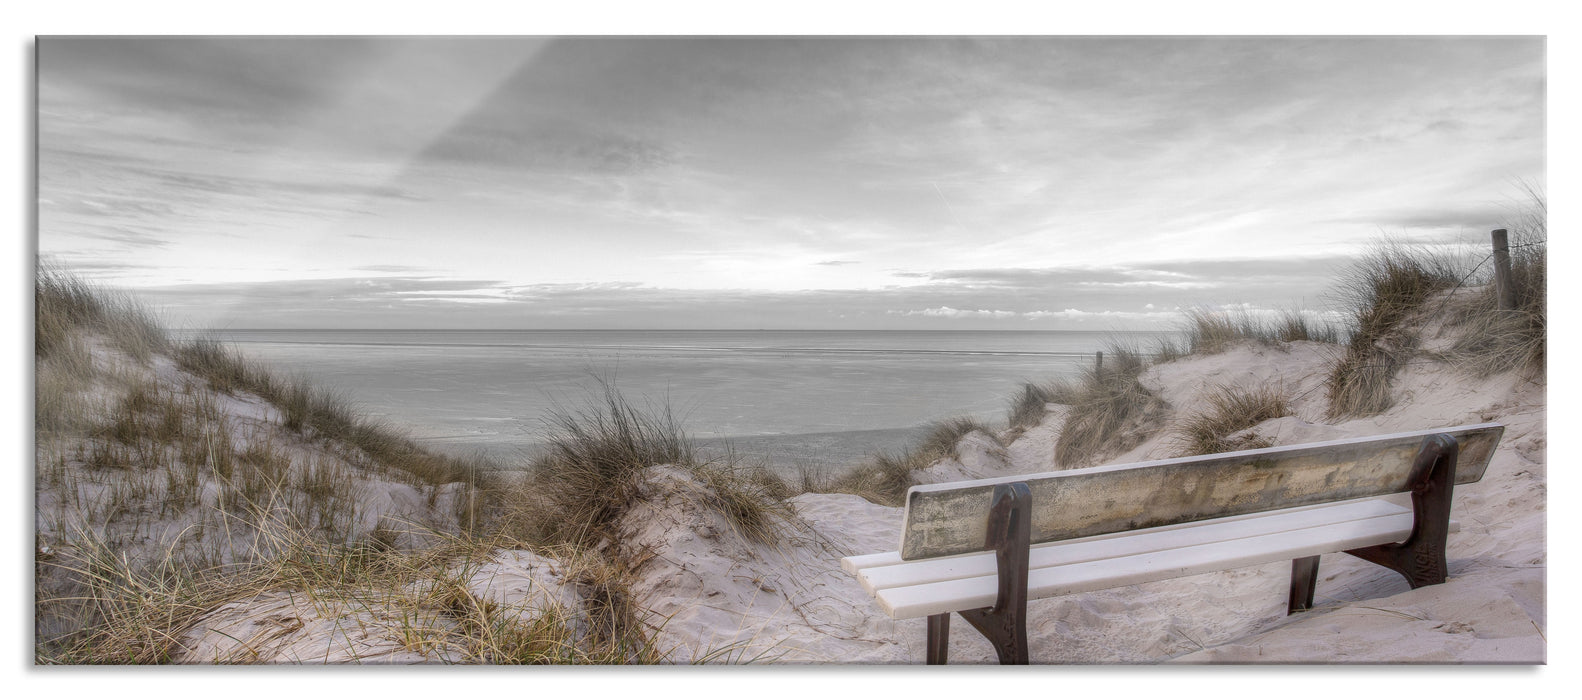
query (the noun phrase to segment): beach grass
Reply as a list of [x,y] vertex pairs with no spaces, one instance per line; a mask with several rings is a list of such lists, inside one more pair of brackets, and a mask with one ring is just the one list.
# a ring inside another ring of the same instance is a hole
[[1248,387],[1225,385],[1212,387],[1199,394],[1204,407],[1180,422],[1177,436],[1179,448],[1178,457],[1211,454],[1272,446],[1272,441],[1267,437],[1252,433],[1233,438],[1231,436],[1266,421],[1292,414],[1288,390],[1277,383]]
[[1516,371],[1536,380],[1546,375],[1547,315],[1547,207],[1543,196],[1532,193],[1529,204],[1508,232],[1509,254],[1514,308],[1501,309],[1495,286],[1489,283],[1458,309],[1453,322],[1460,334],[1448,354],[1450,359],[1471,375],[1483,377],[1505,371]]
[[400,430],[380,421],[360,415],[349,400],[341,393],[316,387],[303,377],[285,379],[214,340],[200,338],[177,347],[173,353],[178,366],[206,380],[210,386],[223,393],[247,392],[262,398],[279,409],[285,428],[330,443],[354,446],[371,463],[407,477],[417,483],[435,485],[462,482],[476,485],[480,473],[490,468],[480,460],[439,454],[422,449]]
[[1223,352],[1238,343],[1248,342],[1269,346],[1299,341],[1338,343],[1341,338],[1341,331],[1314,314],[1294,309],[1284,309],[1271,317],[1267,314],[1256,315],[1246,308],[1216,309],[1201,307],[1185,311],[1185,336],[1184,347],[1178,348],[1173,345],[1166,345],[1161,352],[1155,352],[1156,358],[1166,357],[1173,359],[1189,355],[1203,355]]
[[1024,382],[1021,390],[1011,398],[1007,419],[1010,429],[1019,432],[1034,427],[1041,423],[1047,411],[1047,405],[1051,403],[1067,404],[1074,400],[1077,392],[1074,383],[1058,381]]
[[1335,419],[1373,415],[1387,410],[1393,403],[1391,391],[1396,374],[1409,361],[1420,342],[1417,325],[1406,322],[1422,309],[1432,297],[1455,287],[1463,276],[1452,257],[1418,246],[1387,240],[1380,243],[1344,271],[1334,294],[1340,306],[1349,312],[1353,325],[1344,350],[1327,377],[1328,418]]
[[872,455],[867,461],[832,480],[820,491],[858,495],[876,504],[895,506],[904,502],[906,491],[916,483],[912,473],[945,458],[959,458],[958,444],[967,434],[977,431],[998,442],[998,438],[990,427],[971,417],[958,417],[934,422],[930,424],[921,439],[914,445],[897,453],[881,452]]
[[[232,602],[284,596],[301,602],[297,609],[349,630],[373,628],[372,645],[384,653],[414,652],[449,663],[526,664],[620,664],[660,662],[662,655],[640,622],[620,573],[598,558],[552,550],[564,578],[586,593],[581,608],[549,605],[535,610],[507,608],[477,595],[470,577],[492,552],[517,545],[509,541],[451,538],[420,550],[404,550],[375,535],[352,546],[332,546],[281,521],[261,535],[259,550],[275,554],[241,565],[201,565],[172,555],[136,561],[124,557],[117,543],[88,530],[73,538],[73,546],[51,552],[45,565],[52,574],[73,577],[81,583],[72,597],[40,600],[40,612],[70,618],[69,633],[39,639],[34,660],[41,664],[160,664],[178,662],[241,664],[280,661],[269,655],[273,643],[304,624],[302,616],[281,618],[293,626],[260,628],[262,635],[249,639],[232,636],[210,622]],[[206,628],[226,642],[216,658],[192,658],[189,651]]]
[[1148,365],[1146,355],[1135,348],[1112,342],[1105,352],[1104,365],[1087,368],[1080,377],[1058,393],[1071,408],[1067,413],[1055,449],[1055,461],[1062,466],[1074,466],[1088,463],[1103,456],[1123,451],[1140,444],[1158,430],[1164,406],[1160,400],[1138,382],[1138,378]]
[[667,404],[643,410],[628,401],[613,384],[602,380],[584,408],[558,411],[550,416],[546,451],[531,464],[531,497],[508,518],[525,538],[545,543],[589,546],[619,537],[613,529],[622,515],[638,500],[643,481],[652,467],[668,464],[686,471],[705,487],[705,501],[723,515],[742,535],[757,541],[774,541],[778,523],[790,512],[782,500],[793,490],[761,466],[745,466],[732,455],[716,460],[702,460]]
[[651,415],[632,406],[612,384],[600,381],[601,390],[583,409],[558,411],[551,416],[546,453],[535,459],[531,466],[533,488],[539,492],[532,538],[550,542],[590,546],[615,535],[611,527],[637,499],[643,475],[654,465],[695,465],[694,450],[667,407]]
[[154,353],[165,351],[170,345],[169,339],[151,312],[126,295],[94,286],[57,268],[46,264],[39,267],[35,280],[35,353],[37,358],[47,358],[62,348],[69,348],[73,338],[80,338],[81,329],[91,329],[140,363],[147,363]]

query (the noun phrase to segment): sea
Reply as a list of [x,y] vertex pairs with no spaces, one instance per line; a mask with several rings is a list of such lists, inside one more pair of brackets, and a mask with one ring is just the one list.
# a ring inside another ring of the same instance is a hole
[[670,413],[707,456],[731,452],[789,475],[805,469],[834,475],[880,452],[897,453],[907,448],[934,421],[964,416],[1002,427],[1011,401],[1025,382],[1074,376],[1093,364],[1096,352],[1116,342],[1147,348],[1166,334],[1150,332],[1016,331],[420,330],[210,330],[184,332],[216,339],[288,376],[297,374],[345,395],[363,412],[405,430],[424,446],[451,454],[486,456],[505,469],[521,469],[540,451],[556,415],[589,410],[609,384],[641,411]]

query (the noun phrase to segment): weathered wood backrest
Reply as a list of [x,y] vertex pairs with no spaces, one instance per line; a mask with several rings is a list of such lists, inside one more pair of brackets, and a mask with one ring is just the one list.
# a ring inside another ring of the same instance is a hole
[[904,560],[931,558],[986,550],[987,515],[996,484],[1025,482],[1032,495],[1031,543],[1035,544],[1308,505],[1393,494],[1410,490],[1407,479],[1426,436],[1444,433],[1457,439],[1456,484],[1479,481],[1503,432],[1503,426],[1491,423],[1361,438],[990,479],[911,487],[908,493],[900,553]]

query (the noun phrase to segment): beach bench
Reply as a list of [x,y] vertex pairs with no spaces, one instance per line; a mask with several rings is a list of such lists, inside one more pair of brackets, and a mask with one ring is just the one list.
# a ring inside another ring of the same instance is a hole
[[[1450,428],[1002,478],[917,486],[908,491],[899,551],[847,557],[842,562],[893,620],[927,617],[926,661],[932,665],[946,663],[950,613],[958,614],[991,641],[1002,664],[1027,663],[1026,602],[1031,599],[1093,591],[1285,560],[1293,561],[1288,614],[1311,608],[1321,554],[1344,552],[1400,572],[1412,588],[1444,582],[1447,574],[1445,551],[1453,484],[1479,481],[1504,430],[1491,423]],[[1411,509],[1381,497],[1410,492]]]

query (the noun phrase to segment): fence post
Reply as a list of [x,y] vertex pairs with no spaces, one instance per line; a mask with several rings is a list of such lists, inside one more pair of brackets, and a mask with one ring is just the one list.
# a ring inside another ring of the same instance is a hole
[[1497,229],[1492,231],[1493,256],[1495,272],[1496,298],[1500,309],[1508,310],[1516,308],[1516,293],[1511,267],[1506,229]]
[[1096,351],[1096,361],[1095,372],[1102,372],[1103,356],[1103,351]]

